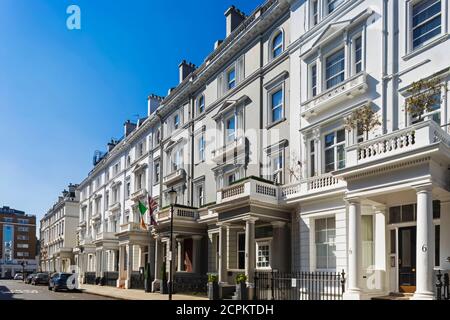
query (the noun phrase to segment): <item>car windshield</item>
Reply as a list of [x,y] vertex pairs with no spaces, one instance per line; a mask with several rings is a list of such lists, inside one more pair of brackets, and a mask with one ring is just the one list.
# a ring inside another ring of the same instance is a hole
[[46,278],[49,276],[46,274],[38,274],[37,276],[40,278]]
[[60,276],[58,276],[62,279],[66,279],[70,277],[72,275],[70,274],[60,274]]

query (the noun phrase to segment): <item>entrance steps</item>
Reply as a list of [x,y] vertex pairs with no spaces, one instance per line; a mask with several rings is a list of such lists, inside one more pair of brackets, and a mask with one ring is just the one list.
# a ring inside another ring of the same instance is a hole
[[391,294],[387,296],[375,297],[371,299],[373,300],[411,300],[413,296],[413,294],[411,293],[391,293]]

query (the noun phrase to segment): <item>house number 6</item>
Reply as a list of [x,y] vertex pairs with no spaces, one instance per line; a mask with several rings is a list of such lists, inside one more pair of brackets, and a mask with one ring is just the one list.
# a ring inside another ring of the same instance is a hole
[[422,252],[426,253],[428,251],[428,247],[425,245],[423,245],[422,248]]

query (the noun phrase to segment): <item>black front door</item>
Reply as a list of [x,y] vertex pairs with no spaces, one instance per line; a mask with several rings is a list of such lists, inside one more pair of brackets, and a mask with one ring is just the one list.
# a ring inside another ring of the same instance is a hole
[[399,231],[398,238],[399,252],[398,256],[399,274],[399,286],[400,292],[407,293],[414,293],[416,289],[416,227],[400,228]]

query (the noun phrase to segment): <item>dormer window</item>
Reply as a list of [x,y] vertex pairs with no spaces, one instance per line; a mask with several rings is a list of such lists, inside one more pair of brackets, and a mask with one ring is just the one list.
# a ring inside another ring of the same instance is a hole
[[272,58],[274,59],[281,55],[283,51],[283,33],[279,31],[272,41]]
[[227,76],[228,90],[229,90],[233,89],[236,85],[236,72],[234,67],[227,72]]

